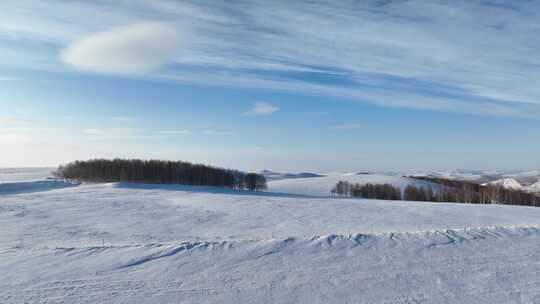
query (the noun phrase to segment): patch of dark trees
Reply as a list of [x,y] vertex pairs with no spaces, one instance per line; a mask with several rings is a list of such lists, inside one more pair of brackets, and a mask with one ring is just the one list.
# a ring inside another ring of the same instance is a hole
[[95,159],[84,161],[76,161],[60,166],[54,173],[56,177],[69,180],[76,180],[86,182],[123,182],[138,183],[171,184],[226,187],[237,190],[261,191],[267,189],[266,178],[262,175],[255,173],[246,173],[241,171],[221,168],[200,164],[195,164],[181,161],[148,160],[132,159]]
[[455,180],[440,178],[410,176],[413,178],[426,181],[440,185],[436,190],[429,186],[418,186],[413,184],[409,185],[403,189],[387,184],[352,184],[345,181],[339,181],[332,190],[332,194],[343,196],[366,198],[372,199],[391,200],[422,201],[431,202],[451,202],[477,204],[501,204],[531,206],[540,206],[540,195],[537,193],[533,193],[520,190],[504,188],[500,185],[483,185],[468,181]]
[[389,184],[373,184],[369,183],[365,184],[352,184],[346,181],[339,181],[336,185],[331,191],[332,194],[336,194],[340,196],[346,196],[366,198],[372,199],[393,200],[402,200],[401,189],[393,186]]
[[420,176],[409,176],[413,178],[439,184],[445,186],[441,192],[444,196],[445,201],[479,204],[503,204],[529,206],[540,206],[540,194],[534,192],[530,192],[517,189],[506,188],[497,184],[490,184],[484,185],[469,181],[458,180]]

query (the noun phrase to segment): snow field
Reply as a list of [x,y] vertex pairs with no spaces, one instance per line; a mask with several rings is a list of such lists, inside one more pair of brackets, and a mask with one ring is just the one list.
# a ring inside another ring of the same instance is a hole
[[[344,176],[333,176],[271,181],[268,193],[237,192],[219,188],[163,185],[113,184],[88,184],[66,187],[35,189],[36,181],[0,184],[5,189],[14,188],[18,190],[0,194],[0,303],[344,303],[536,303],[540,301],[540,232],[539,228],[540,208],[528,207],[329,198],[329,189]],[[408,178],[374,175],[352,175],[353,182],[386,182],[401,186],[411,182]]]

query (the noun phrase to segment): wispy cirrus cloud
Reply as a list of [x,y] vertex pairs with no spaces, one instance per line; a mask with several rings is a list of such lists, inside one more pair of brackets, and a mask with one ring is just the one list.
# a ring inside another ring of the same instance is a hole
[[329,129],[342,130],[359,129],[365,127],[365,125],[361,123],[343,123],[345,124],[340,124],[329,127],[331,128]]
[[[115,2],[97,4],[89,2],[25,2],[7,6],[0,25],[0,65],[18,65],[40,69],[65,69],[70,67],[97,72],[145,75],[152,79],[217,86],[232,86],[292,91],[303,94],[329,95],[391,107],[401,107],[476,114],[540,118],[540,64],[538,32],[540,28],[540,3],[529,1],[515,1],[505,4],[498,1],[360,1],[251,1],[248,5],[239,3],[233,4],[217,1],[206,3],[193,1],[179,2],[158,0],[134,2],[128,7]],[[18,44],[21,38],[26,44]]]
[[167,130],[145,131],[139,131],[132,128],[109,128],[105,129],[97,128],[88,128],[82,130],[82,133],[92,138],[107,139],[135,138],[153,138],[174,136],[185,135],[189,135],[193,133],[189,130],[185,129],[173,130]]
[[152,132],[153,134],[160,135],[171,135],[169,136],[178,135],[189,135],[193,133],[190,130],[186,129],[181,129],[179,130],[161,130]]
[[82,132],[83,133],[87,135],[98,135],[105,134],[106,132],[106,131],[102,129],[92,128],[86,128],[88,129],[83,129]]
[[87,135],[94,136],[114,136],[118,137],[125,136],[131,136],[135,134],[136,132],[134,129],[130,128],[112,128],[108,129],[94,128],[87,128],[82,130],[82,133]]
[[216,130],[203,130],[202,133],[206,135],[230,135],[234,133],[230,131]]
[[0,127],[4,128],[9,127],[13,127],[28,126],[30,123],[30,121],[13,116],[0,116]]
[[54,136],[58,134],[62,134],[64,130],[62,128],[58,128],[46,126],[34,121],[16,116],[6,116],[4,117],[0,117],[0,146],[5,147],[19,147],[19,145],[28,143],[39,138],[43,138],[45,136]]
[[266,102],[258,102],[254,103],[253,108],[243,113],[243,115],[252,116],[258,116],[269,115],[278,111],[279,111],[279,107],[278,107]]
[[22,81],[25,79],[17,77],[4,76],[0,76],[0,81]]
[[128,116],[115,116],[111,117],[111,120],[118,123],[123,123],[128,124],[133,123],[138,120],[134,117]]

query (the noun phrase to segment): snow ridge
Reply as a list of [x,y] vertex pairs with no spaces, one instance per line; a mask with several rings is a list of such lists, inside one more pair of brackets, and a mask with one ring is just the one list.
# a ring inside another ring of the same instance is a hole
[[512,178],[503,178],[501,179],[500,179],[487,183],[489,185],[498,185],[504,188],[509,189],[517,190],[521,190],[524,188],[523,187],[516,179]]

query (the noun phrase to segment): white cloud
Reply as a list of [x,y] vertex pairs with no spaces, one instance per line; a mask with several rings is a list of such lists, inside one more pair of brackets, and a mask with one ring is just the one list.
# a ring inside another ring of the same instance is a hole
[[208,135],[229,135],[233,134],[233,133],[229,131],[211,130],[205,130],[204,129],[203,134]]
[[0,76],[0,81],[20,81],[24,80],[24,79],[17,77],[4,76]]
[[253,107],[253,108],[248,111],[244,112],[244,115],[268,115],[278,111],[280,107],[274,106],[266,102],[256,102]]
[[87,138],[94,140],[115,140],[138,139],[148,139],[164,137],[189,135],[193,133],[189,130],[185,129],[173,130],[163,130],[140,132],[132,128],[111,128],[105,129],[93,128],[83,129],[82,132],[90,137]]
[[136,121],[136,119],[135,117],[123,116],[113,116],[115,117],[111,117],[111,120],[118,123],[132,123]]
[[131,135],[135,133],[135,130],[131,128],[114,128],[108,129],[92,128],[88,128],[81,131],[85,134],[90,135],[101,135],[117,137],[120,136],[127,136]]
[[191,134],[191,131],[186,129],[183,129],[179,130],[164,130],[156,131],[152,132],[155,134],[162,135],[187,135]]
[[[5,7],[0,26],[0,44],[10,48],[0,48],[0,65],[44,69],[66,69],[58,64],[58,55],[62,47],[70,45],[63,53],[65,61],[80,69],[102,72],[123,73],[147,72],[148,78],[216,86],[232,86],[293,91],[299,93],[343,97],[385,106],[492,115],[527,117],[540,117],[540,62],[538,33],[540,29],[540,3],[527,1],[501,5],[487,1],[302,1],[273,1],[253,0],[250,5],[155,0],[131,2],[129,8],[117,2],[98,3],[75,1],[64,2],[24,1]],[[140,23],[140,20],[163,20],[163,23]],[[149,72],[170,63],[174,64],[156,73]]]
[[110,130],[113,135],[131,135],[135,133],[135,130],[131,128],[114,128]]
[[119,73],[135,73],[155,70],[173,61],[178,47],[178,34],[172,25],[159,22],[146,22],[113,29],[109,31],[92,34],[72,44],[62,52],[61,58],[65,63],[73,66],[78,69],[96,72]]
[[340,124],[330,127],[332,129],[343,130],[352,129],[356,129],[363,128],[364,126],[364,124],[360,123],[346,123],[344,124]]
[[0,126],[5,127],[16,125],[26,124],[26,122],[14,117],[0,117]]
[[87,128],[89,129],[85,129],[82,131],[84,134],[91,135],[98,135],[105,134],[105,130],[101,129],[93,128]]

